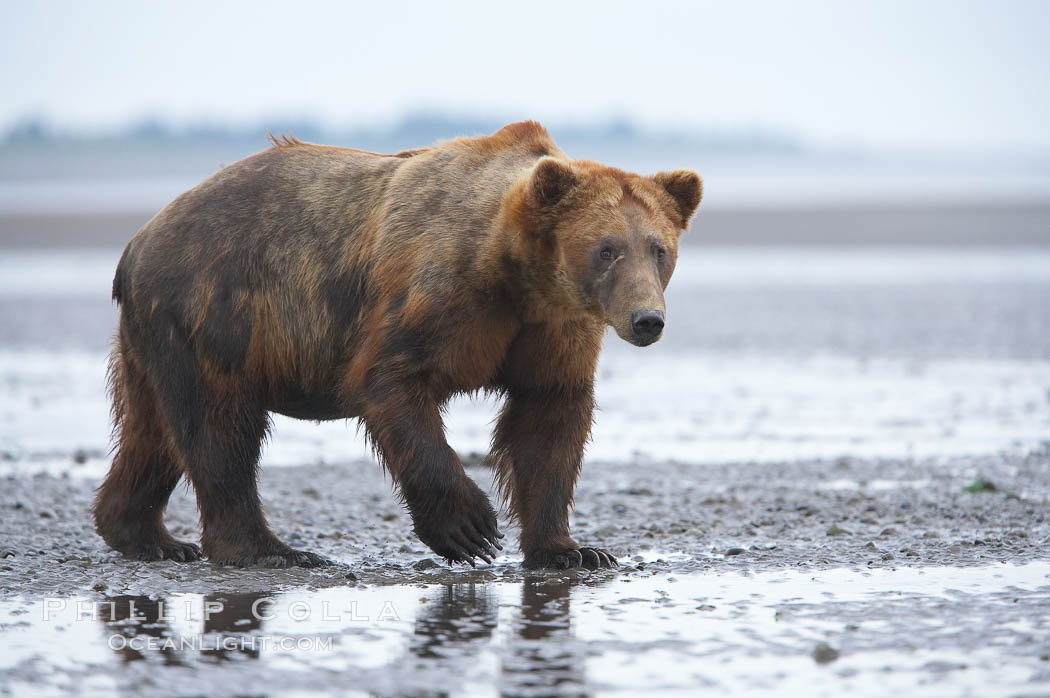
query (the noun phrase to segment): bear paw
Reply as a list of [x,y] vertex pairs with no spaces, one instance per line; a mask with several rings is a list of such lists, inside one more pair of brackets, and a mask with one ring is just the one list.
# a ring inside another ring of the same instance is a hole
[[289,549],[288,550],[261,556],[254,560],[249,566],[269,568],[285,568],[296,567],[311,568],[328,566],[335,563],[330,560],[312,552]]
[[412,510],[415,531],[420,540],[449,563],[464,562],[475,568],[475,557],[490,564],[503,547],[499,540],[504,535],[498,530],[496,514],[485,494],[472,482],[467,479],[467,485],[449,511],[439,513],[432,509]]
[[296,567],[311,568],[327,566],[334,564],[331,560],[311,552],[296,550],[279,543],[269,543],[249,550],[231,551],[206,551],[208,560],[214,564],[238,567],[256,567],[282,569]]
[[585,568],[591,570],[606,568],[614,568],[618,566],[618,561],[613,555],[604,549],[587,547],[579,547],[581,548],[558,551],[548,550],[527,554],[525,558],[524,567],[528,569],[563,569]]
[[124,546],[119,549],[125,557],[132,560],[152,562],[151,561],[171,560],[179,562],[191,562],[201,559],[202,555],[200,548],[196,544],[182,542],[173,539],[168,541],[147,542]]

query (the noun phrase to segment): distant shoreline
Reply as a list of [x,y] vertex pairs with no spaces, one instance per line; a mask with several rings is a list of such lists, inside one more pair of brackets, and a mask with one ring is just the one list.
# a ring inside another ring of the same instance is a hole
[[[905,246],[1050,246],[1050,203],[1026,203],[1017,204],[901,205],[879,208],[870,206],[811,208],[754,208],[701,210],[691,231],[683,238],[684,244],[696,245],[737,246],[863,246],[882,245]],[[157,211],[141,212],[26,213],[0,213],[0,249],[67,248],[84,249],[122,247]]]

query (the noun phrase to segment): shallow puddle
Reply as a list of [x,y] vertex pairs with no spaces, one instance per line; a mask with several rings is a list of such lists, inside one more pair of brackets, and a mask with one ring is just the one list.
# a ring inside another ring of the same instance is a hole
[[511,695],[599,695],[609,693],[692,694],[701,689],[749,694],[852,695],[1010,695],[1050,690],[1050,562],[975,568],[923,568],[658,575],[631,567],[616,575],[536,576],[522,582],[456,583],[270,591],[233,595],[175,594],[159,598],[124,596],[19,600],[0,603],[0,622],[5,644],[0,660],[1,693],[127,692],[196,693],[335,693]]

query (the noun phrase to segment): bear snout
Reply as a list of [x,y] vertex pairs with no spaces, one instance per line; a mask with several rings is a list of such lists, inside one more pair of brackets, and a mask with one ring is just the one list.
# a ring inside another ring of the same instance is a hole
[[656,309],[638,309],[631,312],[631,325],[634,335],[635,343],[640,346],[646,346],[656,341],[660,336],[665,324],[663,311]]

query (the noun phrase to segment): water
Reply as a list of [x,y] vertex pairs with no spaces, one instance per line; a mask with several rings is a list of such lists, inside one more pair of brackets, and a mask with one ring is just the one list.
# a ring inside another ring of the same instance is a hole
[[[174,688],[183,693],[265,693],[280,684],[308,693],[507,695],[694,695],[698,693],[764,695],[886,695],[901,691],[910,696],[1009,695],[1050,690],[1050,562],[995,567],[749,572],[745,563],[736,572],[648,575],[643,560],[674,555],[650,552],[619,575],[538,576],[512,581],[274,590],[242,594],[175,594],[159,597],[85,595],[0,603],[0,622],[7,630],[0,668],[15,694],[49,695],[77,686],[105,692]],[[836,660],[820,664],[813,653],[822,641],[839,653]]]

